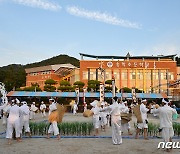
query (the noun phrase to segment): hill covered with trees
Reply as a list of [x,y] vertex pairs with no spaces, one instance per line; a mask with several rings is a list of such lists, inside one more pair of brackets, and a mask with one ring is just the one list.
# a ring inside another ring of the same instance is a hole
[[7,66],[1,67],[0,68],[0,82],[1,82],[5,83],[6,89],[7,91],[11,91],[14,87],[15,89],[17,88],[25,86],[26,82],[26,76],[25,69],[28,68],[43,66],[49,65],[60,64],[64,64],[69,63],[77,67],[79,67],[79,60],[73,57],[71,57],[67,55],[60,55],[38,62],[25,65],[13,64]]

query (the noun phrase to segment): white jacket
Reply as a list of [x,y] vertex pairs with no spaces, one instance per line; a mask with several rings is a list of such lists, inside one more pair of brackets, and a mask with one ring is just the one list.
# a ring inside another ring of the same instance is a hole
[[162,106],[164,107],[159,107],[159,108],[154,110],[153,112],[155,113],[159,113],[160,123],[160,127],[162,128],[166,128],[164,127],[169,128],[173,127],[172,126],[172,115],[177,113],[176,110],[167,105]]
[[145,105],[142,103],[140,106],[141,118],[142,116],[143,123],[146,119],[147,121],[147,111],[148,113],[149,109],[147,109]]

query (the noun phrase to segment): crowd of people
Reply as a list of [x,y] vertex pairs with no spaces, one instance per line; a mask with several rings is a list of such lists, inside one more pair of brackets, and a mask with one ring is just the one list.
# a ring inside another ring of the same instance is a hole
[[[101,127],[105,128],[106,124],[108,126],[107,121],[109,121],[109,117],[111,117],[112,135],[112,141],[114,145],[118,145],[122,143],[122,137],[121,135],[123,130],[128,130],[128,134],[131,135],[129,121],[126,121],[126,123],[122,123],[122,119],[121,118],[123,113],[136,112],[138,112],[132,109],[135,108],[139,106],[139,111],[137,118],[137,127],[136,132],[135,139],[138,139],[140,131],[141,130],[143,129],[143,133],[145,141],[146,140],[148,140],[148,118],[147,113],[149,112],[159,117],[160,121],[160,128],[158,129],[162,130],[162,136],[165,142],[172,142],[172,138],[174,135],[172,118],[174,114],[177,114],[177,111],[170,106],[170,102],[168,100],[162,99],[162,101],[159,105],[154,102],[149,104],[148,104],[146,99],[140,101],[135,104],[130,104],[128,108],[127,101],[121,101],[119,102],[117,97],[112,98],[112,103],[111,105],[106,103],[107,102],[101,102],[99,105],[99,102],[95,100],[91,104],[92,108],[91,110],[93,113],[93,123],[95,131],[95,135],[98,135],[100,126]],[[169,150],[168,148],[167,151]]]
[[[90,103],[94,128],[95,132],[94,135],[99,135],[99,129],[106,132],[106,127],[111,126],[112,130],[112,140],[113,144],[118,145],[122,143],[122,138],[121,134],[127,129],[129,135],[132,135],[130,125],[130,120],[132,120],[128,116],[138,111],[134,110],[139,105],[139,109],[140,121],[137,116],[137,126],[135,138],[138,139],[140,131],[143,129],[144,137],[145,140],[148,140],[148,118],[147,113],[149,112],[153,114],[154,116],[158,116],[160,120],[160,128],[162,131],[162,136],[165,142],[171,142],[174,134],[173,129],[172,122],[172,118],[173,114],[177,114],[176,110],[170,107],[170,103],[168,100],[162,99],[160,106],[154,102],[148,104],[146,99],[139,101],[135,103],[128,104],[127,101],[118,101],[118,97],[114,97],[111,104],[109,104],[105,101],[99,101],[95,100]],[[6,125],[6,137],[8,140],[8,144],[11,144],[13,136],[13,132],[15,129],[15,136],[18,142],[22,141],[21,140],[23,127],[25,132],[31,137],[31,134],[29,126],[29,120],[35,119],[35,115],[38,109],[34,101],[29,108],[28,103],[25,101],[20,102],[17,98],[9,101],[6,105],[0,108],[3,110],[3,124]],[[54,99],[49,99],[49,120],[50,124],[47,136],[48,139],[53,132],[57,137],[57,139],[60,139],[60,135],[59,130],[57,126],[57,122],[58,122],[56,113],[57,107],[56,103]],[[46,117],[46,112],[47,108],[45,103],[42,101],[39,108],[41,113],[42,117]],[[76,115],[79,106],[75,103],[73,103],[73,114]],[[121,118],[123,114],[127,114],[126,115],[129,119],[124,122]],[[84,110],[85,112],[87,109],[87,103]]]
[[[22,131],[24,128],[24,132],[31,137],[31,134],[29,124],[29,120],[34,120],[36,112],[39,110],[38,107],[37,108],[34,101],[29,107],[26,101],[24,101],[20,102],[17,98],[15,99],[9,100],[8,103],[0,107],[0,111],[1,109],[3,112],[3,118],[2,122],[6,127],[6,137],[8,140],[8,144],[11,144],[12,142],[13,135],[15,135],[16,140],[19,142],[23,141],[22,140]],[[56,103],[54,99],[49,99],[49,117],[51,118],[50,123],[49,129],[48,130],[48,134],[47,139],[51,133],[54,133],[54,135],[57,135],[57,138],[60,139],[60,136],[59,131],[57,125],[57,119],[53,119],[51,115],[52,115],[53,112],[57,110]],[[40,110],[42,117],[46,117],[46,108],[47,108],[44,102],[42,101],[40,106]]]

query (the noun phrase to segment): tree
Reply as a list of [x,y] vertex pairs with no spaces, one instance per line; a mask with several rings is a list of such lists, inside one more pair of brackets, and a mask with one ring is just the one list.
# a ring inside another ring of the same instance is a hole
[[45,83],[44,90],[50,92],[54,92],[56,89],[56,87],[52,85],[54,85],[58,83],[52,79],[49,79],[45,81]]
[[73,85],[74,85],[74,88],[79,88],[79,91],[82,92],[83,92],[83,88],[85,84],[85,83],[80,81],[76,81]]
[[127,87],[123,87],[125,88],[122,88],[124,93],[131,93],[131,89]]
[[45,82],[46,85],[54,85],[58,83],[52,79],[47,79]]
[[62,80],[60,82],[60,86],[58,87],[58,91],[59,90],[63,92],[74,91],[75,89],[76,88],[72,87],[70,83],[68,82],[70,81]]
[[89,80],[88,82],[88,86],[87,91],[98,91],[99,90],[100,82],[101,81],[95,80]]
[[57,87],[46,84],[44,87],[44,91],[53,92],[57,89],[55,88]]
[[[112,80],[106,80],[105,83],[106,84],[105,88],[105,92],[112,92]],[[118,89],[115,85],[115,91],[117,92]]]

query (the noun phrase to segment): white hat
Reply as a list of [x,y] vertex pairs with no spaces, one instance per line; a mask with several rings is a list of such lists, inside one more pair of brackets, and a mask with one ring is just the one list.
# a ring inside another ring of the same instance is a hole
[[147,100],[145,99],[140,102],[144,103],[142,102],[147,102]]
[[50,98],[49,101],[54,101],[54,99]]
[[25,101],[20,102],[24,105],[25,104],[27,104],[27,102]]
[[164,97],[162,100],[163,103],[168,104],[171,102],[165,101]]
[[127,101],[122,102],[125,104],[127,104]]
[[97,105],[98,101],[96,100],[95,100],[91,103],[89,104],[94,107]]
[[16,99],[16,104],[20,104],[20,102],[16,97],[15,101]]
[[103,102],[102,100],[101,105],[103,105],[104,107],[105,103],[104,100]]
[[35,105],[35,102],[31,103]]

